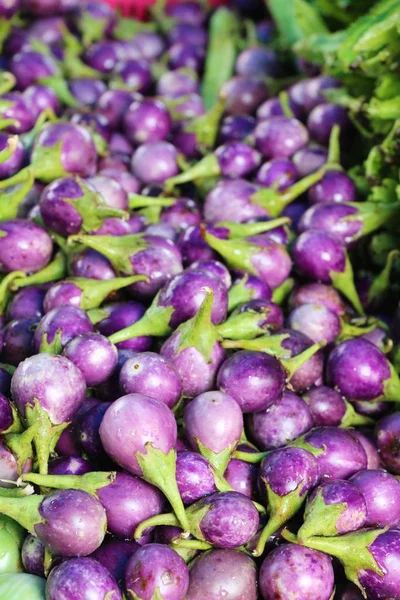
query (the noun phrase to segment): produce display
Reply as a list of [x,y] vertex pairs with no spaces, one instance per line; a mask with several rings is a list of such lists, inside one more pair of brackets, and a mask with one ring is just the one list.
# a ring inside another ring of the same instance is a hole
[[235,0],[218,9],[198,0],[154,4],[146,21],[130,19],[97,0],[0,0],[0,600],[400,600],[400,205],[400,43],[400,0],[268,0]]

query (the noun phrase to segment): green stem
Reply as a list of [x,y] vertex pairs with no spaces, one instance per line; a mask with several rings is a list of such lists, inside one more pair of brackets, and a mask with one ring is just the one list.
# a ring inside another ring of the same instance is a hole
[[152,304],[140,320],[133,324],[109,336],[110,341],[114,344],[128,340],[135,337],[146,336],[164,337],[171,333],[172,330],[169,324],[174,311],[174,307],[163,307],[158,305],[158,297],[157,295]]
[[165,185],[166,192],[171,192],[176,186],[201,179],[215,176],[219,176],[221,172],[217,157],[213,154],[209,154],[202,159],[187,170],[177,175],[166,180]]
[[112,484],[116,476],[115,472],[93,472],[81,475],[53,475],[33,473],[26,473],[21,476],[21,480],[45,488],[51,488],[61,490],[73,489],[85,491],[98,499],[98,490]]
[[365,313],[358,294],[354,281],[353,270],[351,262],[346,251],[345,264],[345,268],[343,272],[331,271],[329,273],[334,287],[339,291],[348,299],[359,314],[364,315]]
[[213,547],[211,544],[205,541],[178,538],[174,538],[176,539],[172,540],[171,547],[175,549],[182,548],[194,550],[205,551],[212,549]]
[[261,534],[258,540],[255,548],[252,552],[253,556],[259,557],[264,553],[265,547],[270,537],[283,525],[284,521],[277,515],[271,515],[270,520],[269,518],[267,525],[263,529]]
[[149,528],[159,526],[169,526],[180,527],[180,523],[176,517],[174,513],[168,513],[156,515],[145,520],[140,523],[135,530],[134,535],[134,539],[140,539],[145,531]]
[[292,278],[288,278],[282,285],[274,289],[272,295],[272,301],[276,304],[281,305],[286,299],[294,287],[296,281]]
[[289,382],[291,378],[302,365],[306,362],[315,354],[319,351],[326,346],[326,342],[327,341],[323,340],[314,344],[299,354],[289,359],[280,359],[280,360],[286,371]]
[[0,193],[0,221],[16,218],[21,204],[24,201],[32,187],[34,182],[34,175],[32,171],[27,171],[27,179],[15,189],[7,189]]
[[13,519],[33,535],[35,535],[35,526],[43,521],[39,512],[39,508],[44,498],[43,496],[35,495],[31,495],[20,498],[12,498],[0,497],[0,513],[5,515]]
[[14,292],[22,288],[34,285],[39,285],[62,279],[66,275],[67,263],[65,256],[62,252],[58,252],[52,262],[41,270],[31,275],[27,276],[23,273],[21,278],[14,281],[11,288]]
[[54,451],[55,446],[62,432],[70,423],[65,423],[58,425],[51,423],[49,416],[46,410],[40,406],[39,402],[36,399],[34,406],[28,405],[26,409],[26,419],[28,426],[38,425],[38,428],[33,438],[40,474],[47,474],[48,470],[48,463],[50,454]]
[[336,123],[332,128],[329,141],[328,155],[327,164],[333,164],[340,165],[340,128]]
[[215,146],[220,122],[224,113],[226,103],[225,99],[220,98],[216,102],[205,115],[202,115],[194,119],[185,127],[185,132],[194,133],[199,147],[208,150],[213,149]]
[[144,196],[137,194],[129,194],[129,209],[132,210],[156,206],[157,207],[168,207],[172,206],[176,204],[176,198],[154,197]]
[[249,237],[270,231],[281,226],[291,224],[291,219],[287,217],[280,217],[280,218],[252,223],[236,223],[228,221],[224,221],[217,223],[217,227],[225,228],[229,230],[229,237],[232,238]]
[[232,458],[238,459],[251,464],[259,464],[271,451],[259,452],[253,452],[251,453],[239,451],[236,450],[233,454]]
[[76,98],[72,94],[69,89],[67,81],[63,77],[59,75],[54,75],[39,79],[40,84],[50,88],[53,90],[60,101],[67,106],[74,107],[78,107],[81,105]]
[[109,280],[94,280],[83,278],[71,278],[64,281],[74,284],[83,291],[80,303],[80,308],[87,310],[98,308],[109,295],[113,292],[122,289],[139,281],[149,281],[146,275],[135,275],[128,277],[119,277]]

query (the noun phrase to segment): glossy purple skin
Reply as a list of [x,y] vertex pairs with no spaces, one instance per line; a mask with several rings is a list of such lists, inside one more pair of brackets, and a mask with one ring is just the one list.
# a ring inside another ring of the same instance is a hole
[[254,500],[256,496],[256,487],[258,472],[258,466],[236,459],[231,459],[224,474],[224,478],[235,491],[249,497]]
[[100,426],[100,436],[104,449],[111,458],[124,469],[133,474],[141,476],[142,472],[136,457],[137,452],[145,456],[146,452],[145,444],[149,442],[157,449],[167,454],[175,447],[177,436],[177,425],[173,413],[163,402],[141,394],[128,394],[115,401],[108,409]]
[[114,69],[119,59],[117,47],[114,41],[104,40],[91,45],[87,50],[85,54],[85,62],[91,67],[102,73],[109,73]]
[[71,275],[75,277],[85,277],[90,279],[109,280],[115,278],[116,274],[107,258],[95,250],[87,249],[73,257],[71,264]]
[[48,467],[48,471],[50,475],[82,475],[91,472],[93,468],[92,464],[87,460],[80,457],[71,457],[61,457],[54,459],[50,461]]
[[367,457],[367,469],[381,469],[381,460],[376,446],[374,443],[373,436],[368,432],[361,433],[359,430],[350,429],[349,432],[360,442],[363,447]]
[[318,229],[326,231],[335,236],[344,246],[348,246],[352,244],[362,232],[362,220],[347,220],[346,218],[352,215],[356,215],[358,211],[356,207],[346,205],[333,202],[333,203],[324,202],[311,207],[304,213],[298,225],[298,231],[303,232],[312,229]]
[[14,420],[10,402],[1,392],[0,395],[0,433],[6,431],[12,425]]
[[229,270],[220,261],[209,259],[211,260],[200,260],[193,263],[187,268],[190,270],[202,270],[220,279],[225,285],[229,289],[232,283],[231,276]]
[[343,272],[345,268],[345,252],[343,247],[337,238],[330,233],[319,230],[308,230],[297,237],[294,243],[292,256],[295,265],[307,278],[325,283],[331,283],[330,271],[339,272]]
[[279,65],[276,53],[274,51],[262,46],[255,46],[253,47],[248,47],[239,54],[236,60],[235,70],[238,75],[246,76],[275,77],[279,74]]
[[94,107],[102,95],[106,92],[107,88],[104,82],[98,79],[90,78],[83,78],[74,79],[69,82],[69,87],[72,94],[79,102],[81,104],[88,107]]
[[37,399],[42,407],[47,411],[53,424],[61,424],[71,420],[83,402],[86,389],[85,381],[82,374],[69,360],[64,357],[46,354],[38,354],[27,359],[19,364],[12,378],[11,391],[13,399],[20,414],[25,417],[26,405],[33,405],[33,399]]
[[211,319],[215,325],[221,323],[226,319],[227,311],[228,294],[224,283],[215,277],[201,270],[187,270],[177,275],[167,282],[161,290],[159,298],[159,306],[172,307],[175,309],[170,319],[170,325],[174,330],[179,325],[195,316],[205,299],[205,293],[204,288],[208,287],[212,289],[214,295]]
[[46,18],[38,18],[29,25],[29,38],[37,39],[52,47],[56,47],[61,44],[63,40],[61,31],[61,27],[66,25],[63,16],[51,16]]
[[272,41],[276,30],[275,24],[272,20],[264,19],[256,23],[256,29],[257,39],[262,43],[266,44]]
[[293,292],[290,299],[290,303],[292,307],[298,307],[307,304],[321,304],[338,315],[341,315],[345,313],[345,306],[338,292],[333,287],[320,283],[309,283],[302,285]]
[[394,598],[399,595],[399,588],[400,584],[399,577],[399,573],[396,567],[400,558],[400,531],[397,529],[393,529],[381,534],[368,548],[382,572],[382,576],[370,570],[359,570],[359,579],[361,584],[364,588],[368,598],[372,600],[376,600],[388,598]]
[[123,118],[123,130],[128,139],[134,143],[141,144],[148,142],[157,142],[165,139],[169,136],[172,126],[172,121],[169,112],[165,106],[160,100],[151,100],[134,101],[129,107]]
[[312,204],[329,203],[334,203],[352,202],[356,201],[356,188],[349,176],[342,172],[336,171],[328,171],[321,180],[309,189],[308,194],[308,199]]
[[247,424],[250,435],[256,446],[262,450],[267,450],[279,448],[285,446],[299,437],[308,431],[313,427],[313,419],[310,410],[305,402],[298,396],[289,390],[285,390],[282,397],[271,404],[265,410],[253,414],[248,417]]
[[78,124],[58,122],[44,125],[36,139],[34,145],[33,150],[41,148],[53,147],[61,142],[61,164],[66,173],[70,173],[84,177],[93,176],[96,170],[97,154],[95,146],[89,131]]
[[270,301],[262,299],[254,299],[241,305],[238,310],[238,315],[247,312],[260,312],[260,320],[257,325],[268,331],[272,332],[277,331],[282,328],[284,319],[282,309],[276,304]]
[[329,143],[329,138],[334,125],[339,125],[342,135],[348,131],[351,123],[345,108],[337,105],[327,103],[325,104],[320,104],[313,109],[310,113],[307,120],[307,127],[311,138],[315,139],[319,143],[326,145]]
[[51,88],[40,85],[32,85],[25,89],[23,94],[24,98],[27,102],[36,120],[43,111],[47,109],[52,110],[55,114],[59,114],[61,107],[60,101],[53,90]]
[[309,112],[317,106],[327,102],[326,98],[323,93],[325,91],[331,89],[340,87],[340,82],[332,76],[321,75],[305,81],[305,90],[304,103],[306,111]]
[[169,65],[171,69],[187,68],[199,73],[203,65],[205,53],[204,49],[200,46],[189,43],[181,42],[177,42],[170,47],[168,51]]
[[200,155],[197,143],[197,139],[195,134],[190,132],[186,131],[183,123],[179,122],[174,124],[173,131],[172,140],[174,145],[181,154],[187,159],[191,160],[195,159],[199,159]]
[[256,567],[252,559],[243,552],[229,549],[212,550],[201,555],[191,566],[189,589],[187,595],[187,600],[215,600],[218,596],[232,600],[258,600]]
[[[108,336],[136,322],[143,316],[145,309],[143,305],[133,301],[128,302],[109,304],[103,308],[109,315],[97,324],[97,328],[102,335]],[[141,336],[116,344],[118,349],[131,349],[139,352],[149,350],[151,343],[151,338],[147,336]]]
[[217,377],[217,384],[220,389],[234,398],[239,405],[243,412],[256,412],[264,410],[281,397],[284,389],[286,374],[280,362],[274,357],[264,353],[243,350],[235,353],[222,364]]
[[262,564],[259,576],[259,584],[262,597],[266,600],[273,600],[281,598],[291,598],[291,600],[329,600],[334,590],[334,574],[330,557],[320,552],[302,546],[290,544],[285,544],[273,550],[266,558]]
[[50,16],[57,12],[60,7],[60,0],[22,0],[22,7],[24,11],[29,13],[38,17]]
[[179,171],[177,163],[177,151],[173,145],[163,140],[158,142],[151,142],[143,144],[136,150],[132,157],[131,167],[134,175],[144,184],[163,184],[167,179],[176,175]]
[[11,378],[12,378],[11,374],[4,367],[0,366],[0,393],[8,397],[10,393]]
[[42,78],[48,77],[59,74],[59,69],[56,62],[51,57],[41,53],[29,50],[14,55],[11,59],[9,67],[16,79],[16,87],[21,90],[24,90],[31,85],[36,83]]
[[141,281],[130,285],[128,289],[135,298],[152,299],[165,283],[169,281],[183,270],[181,253],[172,240],[160,236],[146,235],[142,238],[149,246],[135,254],[131,255],[130,259],[134,273],[148,276],[148,281]]
[[324,504],[328,506],[344,504],[345,506],[343,511],[338,518],[335,524],[338,534],[342,534],[357,530],[368,525],[367,520],[367,506],[362,491],[353,483],[353,479],[348,481],[338,479],[324,482],[312,492],[307,502],[312,505],[317,493],[321,494]]
[[166,45],[164,39],[159,33],[143,31],[143,32],[137,32],[134,38],[134,43],[144,58],[149,61],[154,60],[160,57],[165,50]]
[[77,431],[80,444],[83,450],[88,457],[94,460],[104,460],[106,458],[104,450],[102,446],[99,434],[99,429],[104,415],[111,403],[103,402],[93,407],[79,420],[79,424],[77,424]]
[[148,92],[152,84],[152,76],[149,64],[145,59],[126,59],[117,63],[114,69],[114,74],[121,79],[131,92],[139,92],[143,93]]
[[222,177],[237,178],[244,177],[256,169],[260,162],[260,154],[253,148],[244,142],[238,141],[229,142],[217,148],[215,152],[221,171]]
[[156,543],[163,544],[170,544],[173,539],[177,537],[182,533],[182,529],[178,527],[172,526],[161,526],[156,527],[155,531],[154,540]]
[[8,322],[3,331],[3,337],[2,360],[6,363],[17,366],[22,361],[33,354],[33,348],[32,344],[35,327],[37,323],[37,318],[29,318],[27,319],[19,319]]
[[225,143],[233,141],[241,141],[248,137],[254,130],[256,123],[255,119],[253,117],[245,115],[239,115],[235,116],[228,116],[223,119],[220,126],[219,135],[219,139],[221,143]]
[[[12,156],[4,162],[0,164],[0,179],[5,179],[13,175],[20,170],[23,164],[25,156],[25,151],[22,142],[18,140],[17,146]],[[4,150],[6,148],[9,136],[5,134],[0,134],[0,150]]]
[[83,220],[77,209],[70,203],[64,200],[72,200],[81,198],[84,194],[78,181],[72,177],[65,177],[60,179],[57,179],[45,187],[40,197],[40,212],[46,226],[56,233],[65,236],[72,234],[77,234],[81,229]]
[[400,412],[396,412],[382,418],[377,424],[375,432],[376,442],[381,458],[385,466],[390,469],[393,473],[400,474],[400,450],[399,446],[400,428]]
[[[263,121],[272,117],[281,116],[285,115],[281,101],[279,97],[274,97],[265,101],[258,109],[256,115],[258,121]],[[289,107],[296,118],[300,118],[302,113],[297,104],[289,97],[288,99]]]
[[257,248],[252,251],[251,262],[256,275],[271,288],[274,289],[278,287],[286,280],[290,273],[292,266],[291,258],[285,246],[276,242],[269,236],[260,234],[245,239]]
[[0,17],[5,19],[9,19],[19,10],[20,4],[20,0],[4,0],[1,2],[0,9]]
[[297,180],[297,171],[292,161],[284,158],[276,158],[263,164],[257,173],[256,182],[262,186],[269,187],[273,187],[280,191],[287,189]]
[[181,197],[183,198],[178,198],[173,206],[164,208],[161,214],[160,219],[161,222],[172,226],[177,230],[184,230],[190,227],[199,225],[201,221],[201,214],[198,206],[196,202],[190,198]]
[[[324,356],[322,350],[319,350],[298,369],[290,379],[290,385],[296,393],[301,392],[315,384],[322,382]],[[282,347],[288,351],[287,359],[296,356],[308,348],[312,345],[312,340],[307,336],[299,331],[291,329],[284,329],[279,332],[282,334],[290,334],[282,343]]]
[[256,128],[254,133],[257,147],[267,159],[280,158],[289,158],[297,151],[306,145],[309,139],[307,130],[301,122],[294,118],[290,118],[285,116],[278,116],[259,123]]
[[101,503],[88,493],[78,490],[62,490],[44,498],[39,507],[39,512],[44,522],[35,525],[35,533],[46,547],[55,555],[67,558],[69,557],[86,556],[96,550],[103,541],[107,525],[106,515]]
[[238,222],[245,222],[252,218],[268,216],[266,210],[256,204],[251,202],[251,196],[259,190],[257,186],[243,179],[230,180],[229,179],[219,181],[212,191],[206,197],[204,208],[204,217],[207,222],[215,223],[223,220]]
[[360,442],[355,438],[346,430],[334,427],[321,427],[312,431],[305,436],[305,441],[315,448],[321,449],[325,449],[324,453],[317,457],[320,473],[322,479],[346,479],[358,471],[366,468],[367,462],[366,454]]
[[196,0],[186,0],[179,3],[168,5],[166,8],[166,14],[179,23],[186,23],[194,25],[202,25],[207,18],[207,14],[204,6]]
[[127,210],[129,203],[127,194],[120,183],[114,179],[99,175],[87,179],[87,183],[98,193],[100,194],[106,204],[109,206],[123,210]]
[[121,584],[125,574],[125,569],[129,559],[138,550],[139,546],[136,542],[127,540],[120,540],[110,537],[106,537],[102,545],[89,557],[94,559],[104,566],[118,583]]
[[61,336],[60,341],[62,346],[65,347],[69,341],[79,335],[93,331],[93,326],[89,319],[84,311],[74,306],[60,306],[50,310],[40,321],[33,338],[33,347],[39,353],[42,342],[47,338],[47,342],[51,343],[54,339],[57,333],[61,331]]
[[23,95],[17,92],[10,92],[2,95],[0,98],[10,104],[1,108],[0,111],[0,115],[2,119],[12,119],[16,121],[13,125],[9,125],[6,130],[8,133],[17,134],[25,133],[33,128],[35,122],[34,115]]
[[89,396],[84,398],[83,402],[74,415],[70,425],[63,431],[56,445],[56,450],[57,454],[66,457],[71,457],[78,458],[81,456],[82,450],[79,440],[78,433],[78,429],[81,418],[93,407],[101,403],[101,401]]
[[169,408],[173,408],[178,402],[182,393],[182,381],[174,364],[168,359],[154,352],[138,352],[125,362],[119,374],[119,382],[121,390],[124,394],[133,393],[139,393],[153,397],[165,403]]
[[384,382],[390,378],[390,368],[386,357],[375,345],[365,339],[355,338],[343,342],[336,346],[330,354],[327,365],[327,377],[329,384],[338,389],[348,400],[375,400],[384,393]]
[[138,600],[151,600],[157,592],[163,600],[184,600],[189,584],[189,573],[185,562],[173,549],[167,546],[159,544],[147,544],[137,551],[129,560],[126,568],[125,579],[125,585],[130,596],[134,594]]
[[225,393],[215,391],[202,394],[193,399],[186,407],[184,413],[184,426],[186,437],[193,449],[197,449],[197,440],[204,446],[208,448],[214,453],[218,453],[237,443],[240,438],[243,427],[243,417],[239,405],[232,397]]
[[262,78],[246,76],[235,76],[224,84],[221,89],[220,94],[226,98],[226,112],[230,115],[234,116],[245,115],[252,115],[263,101],[264,102],[268,97],[268,89]]
[[103,221],[103,225],[98,229],[92,232],[92,235],[104,235],[119,236],[128,235],[132,233],[129,222],[120,218],[107,218]]
[[394,476],[382,470],[376,470],[371,469],[357,472],[350,480],[361,493],[365,499],[367,511],[365,527],[394,527],[398,525],[400,521],[400,483]]
[[64,350],[64,355],[79,368],[83,375],[88,386],[95,386],[107,380],[112,374],[117,364],[118,355],[116,347],[105,337],[97,333],[85,333],[72,339],[67,345]]
[[210,506],[209,511],[202,516],[199,526],[204,538],[216,548],[235,548],[241,546],[251,540],[258,530],[259,524],[259,514],[252,501],[245,495],[235,492],[217,493],[208,496],[199,502],[199,509]]
[[312,144],[299,150],[293,155],[292,160],[300,178],[302,178],[315,172],[326,163],[328,156],[327,150],[320,146]]
[[129,173],[128,171],[120,170],[116,168],[109,167],[101,170],[99,174],[107,177],[111,177],[117,180],[118,182],[123,188],[127,194],[132,193],[139,193],[141,188],[139,181],[135,178],[133,174]]
[[[115,480],[108,485],[98,490],[97,494],[100,501],[106,510],[108,531],[118,538],[125,539],[132,538],[137,527],[142,521],[162,513],[165,511],[165,500],[163,494],[155,487],[139,478],[126,473],[117,473]],[[152,530],[146,530],[147,534]]]
[[190,505],[204,497],[217,492],[216,488],[214,478],[208,461],[198,453],[190,452],[178,452],[176,466],[176,479],[179,491],[183,502]]
[[306,335],[314,342],[319,342],[324,340],[328,343],[334,342],[341,332],[341,325],[338,315],[321,304],[315,304],[303,304],[292,311],[289,315],[287,322],[289,327]]
[[318,483],[319,479],[318,461],[311,453],[304,449],[289,446],[272,451],[264,458],[260,466],[259,475],[259,487],[263,494],[266,494],[265,485],[267,484],[276,495],[283,497],[298,489],[300,496],[304,496]]
[[156,90],[158,96],[169,98],[180,98],[189,94],[198,93],[199,89],[199,84],[196,77],[188,73],[183,69],[178,69],[176,70],[165,72],[159,79],[157,83]]
[[53,244],[50,236],[41,226],[27,220],[21,219],[11,219],[13,220],[2,221],[0,225],[0,232],[4,232],[7,235],[0,237],[0,271],[3,273],[9,273],[16,270],[31,273],[35,272],[45,267],[50,261],[53,249]]
[[207,42],[207,32],[205,28],[200,25],[190,23],[186,22],[178,22],[171,30],[168,35],[168,39],[170,44],[171,45],[178,42],[191,43],[195,45],[201,46],[205,46]]
[[219,342],[215,342],[211,350],[210,356],[206,359],[200,351],[194,346],[190,346],[180,350],[182,339],[181,332],[175,331],[163,344],[160,351],[161,355],[170,360],[175,367],[179,375],[182,382],[182,392],[185,397],[192,398],[215,388],[215,381],[218,370],[225,358],[226,352],[222,347]]
[[23,543],[21,550],[21,559],[26,572],[40,577],[44,577],[44,560],[45,548],[41,541],[36,537],[28,534]]
[[311,412],[315,426],[339,426],[346,412],[346,406],[343,397],[335,390],[326,386],[320,386],[309,389],[303,396],[303,398],[307,403]]
[[80,598],[89,597],[93,600],[102,600],[107,597],[110,600],[122,600],[122,595],[116,582],[109,571],[99,562],[91,558],[76,558],[64,562],[52,570],[49,576],[46,588],[46,594],[47,600],[58,600],[62,598],[66,600],[77,600]]
[[176,230],[170,225],[163,223],[157,222],[159,223],[147,225],[144,231],[150,235],[162,237],[169,240],[174,241],[176,240]]
[[[210,247],[204,239],[200,226],[196,225],[197,226],[191,226],[181,231],[176,240],[176,244],[181,253],[184,265],[191,265],[196,262],[208,260],[217,260],[217,253]],[[214,235],[217,231],[213,230]]]
[[244,286],[248,291],[249,289],[252,296],[252,300],[260,299],[271,300],[272,296],[272,291],[270,287],[263,281],[257,277],[253,275],[246,275],[244,279],[240,280],[236,280],[232,283],[235,285],[241,282],[244,282]]
[[129,158],[133,150],[132,144],[128,140],[123,134],[115,131],[112,131],[109,142],[109,155],[99,161],[99,165],[103,171],[103,165],[113,166],[119,168],[120,171],[127,171],[129,163]]
[[104,92],[98,100],[96,107],[97,112],[106,117],[110,127],[115,128],[119,127],[122,123],[122,120],[128,108],[131,104],[134,98],[132,93],[126,90],[111,89]]

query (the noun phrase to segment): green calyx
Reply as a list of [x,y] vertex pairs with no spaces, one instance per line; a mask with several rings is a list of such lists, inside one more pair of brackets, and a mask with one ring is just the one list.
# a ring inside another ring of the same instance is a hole
[[35,527],[39,524],[44,523],[39,511],[40,506],[45,497],[36,494],[19,498],[10,498],[0,497],[0,513],[12,519],[22,526],[26,530],[35,536]]
[[394,264],[399,261],[400,254],[399,250],[396,249],[389,252],[387,256],[385,265],[379,274],[374,277],[368,292],[368,306],[372,306],[375,307],[380,305],[390,288],[390,282],[391,274]]
[[107,23],[106,19],[101,19],[93,17],[88,11],[83,11],[80,16],[78,22],[78,27],[80,32],[82,36],[82,42],[85,48],[86,48],[95,42],[100,41],[104,36]]
[[40,285],[46,283],[48,283],[62,279],[66,275],[67,267],[67,262],[63,252],[58,252],[52,262],[42,269],[31,275],[27,276],[23,273],[21,277],[13,281],[10,288],[15,291],[28,286],[35,285]]
[[342,317],[340,318],[341,328],[341,332],[338,341],[341,341],[366,334],[374,330],[379,324],[377,319],[373,317],[364,318],[364,317],[353,319],[349,322]]
[[[92,232],[97,230],[103,225],[105,218],[114,217],[125,219],[129,217],[128,213],[120,209],[109,206],[102,200],[101,196],[84,183],[80,178],[76,178],[82,191],[82,195],[78,198],[74,199],[69,199],[65,198],[62,200],[74,207],[82,218],[82,224],[81,229],[85,232]],[[108,236],[100,236],[104,238]]]
[[229,240],[221,239],[211,234],[204,229],[202,232],[204,238],[208,245],[224,258],[231,269],[244,270],[254,275],[257,275],[257,271],[253,264],[252,257],[257,253],[262,252],[262,248],[255,244],[243,239],[235,239]]
[[10,158],[12,157],[17,148],[19,139],[17,135],[15,135],[8,138],[6,147],[2,150],[0,152],[0,164],[4,163],[5,162]]
[[33,441],[39,429],[39,423],[34,423],[21,433],[10,433],[5,435],[5,442],[10,451],[13,453],[17,463],[17,470],[18,474],[21,474],[28,460],[32,459],[34,455],[33,448]]
[[307,502],[304,517],[304,523],[300,528],[297,535],[300,540],[305,540],[314,536],[322,536],[326,537],[335,536],[339,534],[337,526],[339,519],[347,509],[347,503],[331,504],[326,504],[323,497],[323,491],[320,487],[316,495],[310,502]]
[[14,282],[22,277],[25,277],[25,273],[22,271],[14,271],[4,276],[0,283],[0,315],[3,315],[6,309],[11,294],[12,286]]
[[352,404],[345,399],[344,399],[346,410],[341,422],[340,425],[341,428],[350,428],[360,426],[374,426],[375,422],[374,420],[366,416],[360,414],[356,412]]
[[17,218],[17,217],[20,206],[27,196],[33,185],[34,181],[34,173],[29,169],[26,173],[26,179],[15,187],[4,189],[6,190],[0,192],[0,221]]
[[52,146],[36,146],[33,150],[31,157],[31,164],[36,178],[45,183],[50,183],[56,179],[64,177],[68,175],[62,164],[62,140],[61,140]]
[[342,272],[330,271],[329,273],[333,286],[339,291],[348,299],[355,309],[360,315],[364,315],[365,313],[355,286],[354,279],[353,270],[351,262],[346,251],[344,249],[345,255],[345,267]]
[[316,458],[321,456],[325,453],[326,449],[325,447],[321,448],[316,447],[309,443],[305,440],[307,433],[306,435],[301,436],[288,445],[292,447],[300,448],[307,451],[312,454]]
[[300,483],[296,489],[290,492],[284,496],[280,496],[272,491],[271,487],[263,477],[262,477],[267,497],[267,504],[269,512],[269,519],[266,525],[262,531],[255,548],[251,553],[255,556],[261,556],[265,550],[265,546],[271,536],[283,525],[299,511],[306,498],[306,494],[302,494],[302,486]]
[[291,219],[287,217],[281,217],[279,218],[270,220],[251,223],[237,223],[229,221],[223,221],[216,224],[216,226],[228,229],[229,233],[229,238],[234,238],[249,237],[270,231],[278,227],[288,225],[291,223]]
[[179,345],[176,351],[176,355],[188,348],[196,348],[201,354],[207,363],[211,362],[211,356],[214,344],[218,342],[220,338],[217,328],[213,324],[211,319],[214,295],[211,288],[206,288],[206,294],[202,304],[197,313],[194,317],[180,325],[177,329],[179,333]]
[[228,292],[228,312],[232,311],[242,304],[249,301],[253,299],[254,295],[254,290],[246,287],[249,275],[247,273],[243,278],[236,283],[231,286]]
[[210,177],[218,176],[221,172],[217,157],[213,154],[209,154],[202,159],[187,170],[177,175],[166,180],[165,185],[165,191],[170,192],[177,186],[186,183]]
[[395,402],[399,402],[400,392],[400,380],[399,376],[394,367],[392,363],[387,360],[390,372],[390,377],[384,381],[383,388],[383,393],[382,397],[377,398],[376,400],[381,400]]
[[218,132],[219,124],[224,113],[226,103],[225,99],[219,98],[216,102],[208,111],[205,115],[202,115],[190,121],[185,127],[186,132],[195,134],[198,146],[206,151],[214,148],[215,146]]
[[69,423],[53,424],[50,419],[48,412],[42,407],[36,398],[32,407],[29,404],[26,408],[26,420],[28,427],[32,426],[37,428],[34,433],[33,438],[33,443],[35,447],[39,470],[40,474],[47,474],[48,470],[48,463],[50,455],[54,452],[55,447],[60,436]]
[[170,321],[175,309],[171,306],[167,307],[160,306],[158,301],[159,295],[158,293],[154,300],[141,319],[129,326],[109,336],[109,340],[115,344],[128,340],[135,337],[146,336],[164,337],[168,335],[173,331],[170,325]]
[[287,278],[283,284],[277,288],[274,289],[272,293],[272,300],[275,304],[282,305],[290,293],[293,289],[296,281],[292,278]]
[[23,432],[24,430],[21,420],[15,407],[13,403],[11,402],[10,401],[10,405],[12,413],[12,423],[9,428],[1,432],[2,435],[11,434],[19,434]]
[[67,106],[72,107],[79,107],[80,105],[78,101],[72,94],[69,89],[67,81],[60,75],[54,75],[39,79],[39,83],[43,85],[52,89],[55,93],[57,97],[61,102]]
[[362,226],[355,239],[368,235],[376,230],[389,221],[398,220],[400,213],[400,202],[393,203],[371,202],[346,203],[346,205],[357,209],[357,213],[343,217],[343,221],[351,222],[352,221],[360,222]]
[[76,277],[70,278],[65,280],[65,283],[70,283],[78,287],[82,292],[80,303],[80,308],[87,310],[98,308],[109,295],[116,291],[139,281],[148,281],[147,277],[143,275],[134,275],[129,277],[120,277],[109,280],[96,280]]
[[264,319],[269,315],[270,309],[266,307],[262,309],[250,309],[242,313],[234,313],[224,322],[217,326],[217,331],[220,336],[225,339],[236,340],[250,340],[264,334],[268,330],[268,326],[262,325]]
[[49,341],[47,333],[43,333],[40,345],[39,352],[42,353],[57,355],[60,355],[63,349],[62,339],[63,329],[59,328],[55,333],[51,341]]
[[85,491],[98,499],[97,491],[111,484],[115,481],[116,476],[116,472],[91,472],[83,475],[54,475],[31,473],[26,473],[21,476],[22,481],[27,482],[46,488],[50,488],[60,490],[72,489]]
[[188,532],[190,527],[183,503],[176,482],[176,452],[173,447],[167,455],[158,449],[154,448],[152,444],[149,442],[145,444],[146,454],[136,453],[136,457],[142,472],[142,478],[154,485],[162,491],[168,500],[178,521],[184,532]]
[[218,453],[204,446],[198,438],[195,438],[195,442],[199,452],[210,464],[215,469],[222,475],[225,471],[236,447],[237,442],[235,442]]
[[93,249],[100,253],[108,259],[116,271],[123,275],[133,275],[133,268],[130,260],[131,256],[149,247],[141,234],[133,234],[121,236],[99,235],[78,235],[70,236],[68,243],[71,244],[77,243],[89,248]]
[[370,551],[371,546],[381,534],[388,530],[387,529],[365,530],[360,530],[356,532],[334,537],[322,537],[316,536],[301,540],[286,532],[282,535],[288,540],[325,553],[338,558],[343,565],[347,579],[354,583],[365,593],[359,581],[359,574],[361,571],[368,570],[373,572],[380,576],[384,574]]

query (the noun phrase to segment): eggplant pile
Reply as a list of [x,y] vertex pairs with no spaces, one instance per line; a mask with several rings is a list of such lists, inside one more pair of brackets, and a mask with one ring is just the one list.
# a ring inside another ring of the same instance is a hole
[[198,0],[154,4],[148,23],[125,18],[97,0],[0,0],[0,345],[0,600],[319,600],[400,599],[400,327],[399,74],[399,0],[344,3],[340,1],[270,0],[269,11],[261,2],[237,0],[214,11]]

